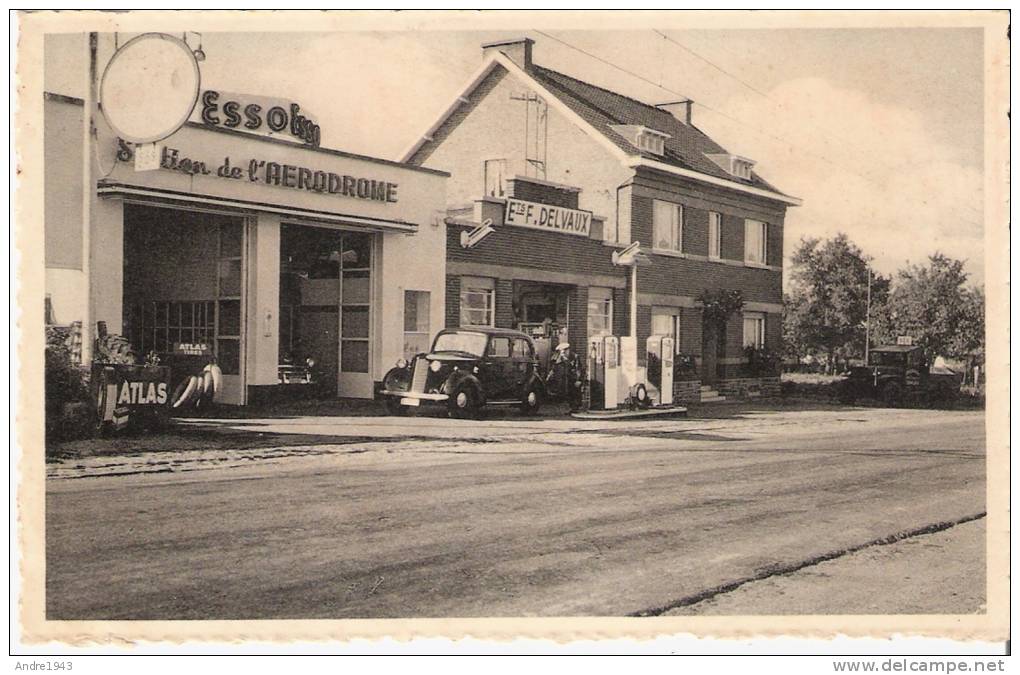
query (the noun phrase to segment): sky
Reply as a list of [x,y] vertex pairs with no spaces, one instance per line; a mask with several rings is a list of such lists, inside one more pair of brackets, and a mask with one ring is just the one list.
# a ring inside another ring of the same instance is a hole
[[[979,28],[664,30],[590,31],[554,29],[498,31],[404,31],[325,33],[205,33],[200,37],[207,59],[201,63],[203,88],[294,99],[322,126],[322,146],[395,159],[441,114],[481,63],[481,43],[525,35],[535,40],[534,62],[652,104],[687,97],[695,100],[694,123],[728,150],[756,161],[756,171],[784,192],[803,199],[804,205],[789,209],[784,230],[787,261],[802,237],[827,238],[843,231],[871,257],[876,271],[889,276],[907,263],[922,263],[936,251],[964,260],[973,281],[980,284],[984,276],[983,185],[983,34]],[[81,96],[80,36],[58,36],[46,42],[46,90]]]

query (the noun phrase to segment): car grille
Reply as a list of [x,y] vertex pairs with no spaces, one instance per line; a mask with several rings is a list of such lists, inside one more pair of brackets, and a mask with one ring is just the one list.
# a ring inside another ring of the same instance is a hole
[[415,359],[411,384],[410,391],[417,393],[425,393],[426,381],[429,369],[428,359],[422,358]]

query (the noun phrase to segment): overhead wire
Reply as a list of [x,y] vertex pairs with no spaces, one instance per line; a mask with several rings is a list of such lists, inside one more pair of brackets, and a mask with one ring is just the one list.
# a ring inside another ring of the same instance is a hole
[[[843,170],[879,187],[885,188],[886,185],[875,179],[843,165],[818,152],[812,150],[779,135],[759,128],[730,114],[698,101],[691,102],[697,106],[749,129],[761,136],[767,137],[812,156],[830,165]],[[687,95],[653,81],[618,64],[590,52],[553,35],[537,29],[533,29],[535,33],[544,36],[569,48],[661,90],[680,97],[685,100],[691,100]],[[982,226],[977,222],[966,220],[969,225]]]

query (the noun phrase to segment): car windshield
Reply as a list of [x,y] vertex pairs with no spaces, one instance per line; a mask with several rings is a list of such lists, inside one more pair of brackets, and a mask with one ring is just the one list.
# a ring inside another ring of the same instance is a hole
[[474,332],[453,332],[451,333],[442,333],[438,335],[433,346],[432,352],[459,352],[481,357],[484,352],[486,341],[486,334]]

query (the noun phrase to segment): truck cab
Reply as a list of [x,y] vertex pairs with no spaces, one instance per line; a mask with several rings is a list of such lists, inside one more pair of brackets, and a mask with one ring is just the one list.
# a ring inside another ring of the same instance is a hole
[[841,399],[845,402],[852,402],[859,398],[877,398],[887,405],[896,406],[908,400],[940,400],[955,397],[959,390],[959,376],[949,370],[934,372],[922,348],[914,345],[887,345],[871,348],[867,365],[850,368],[841,391]]

